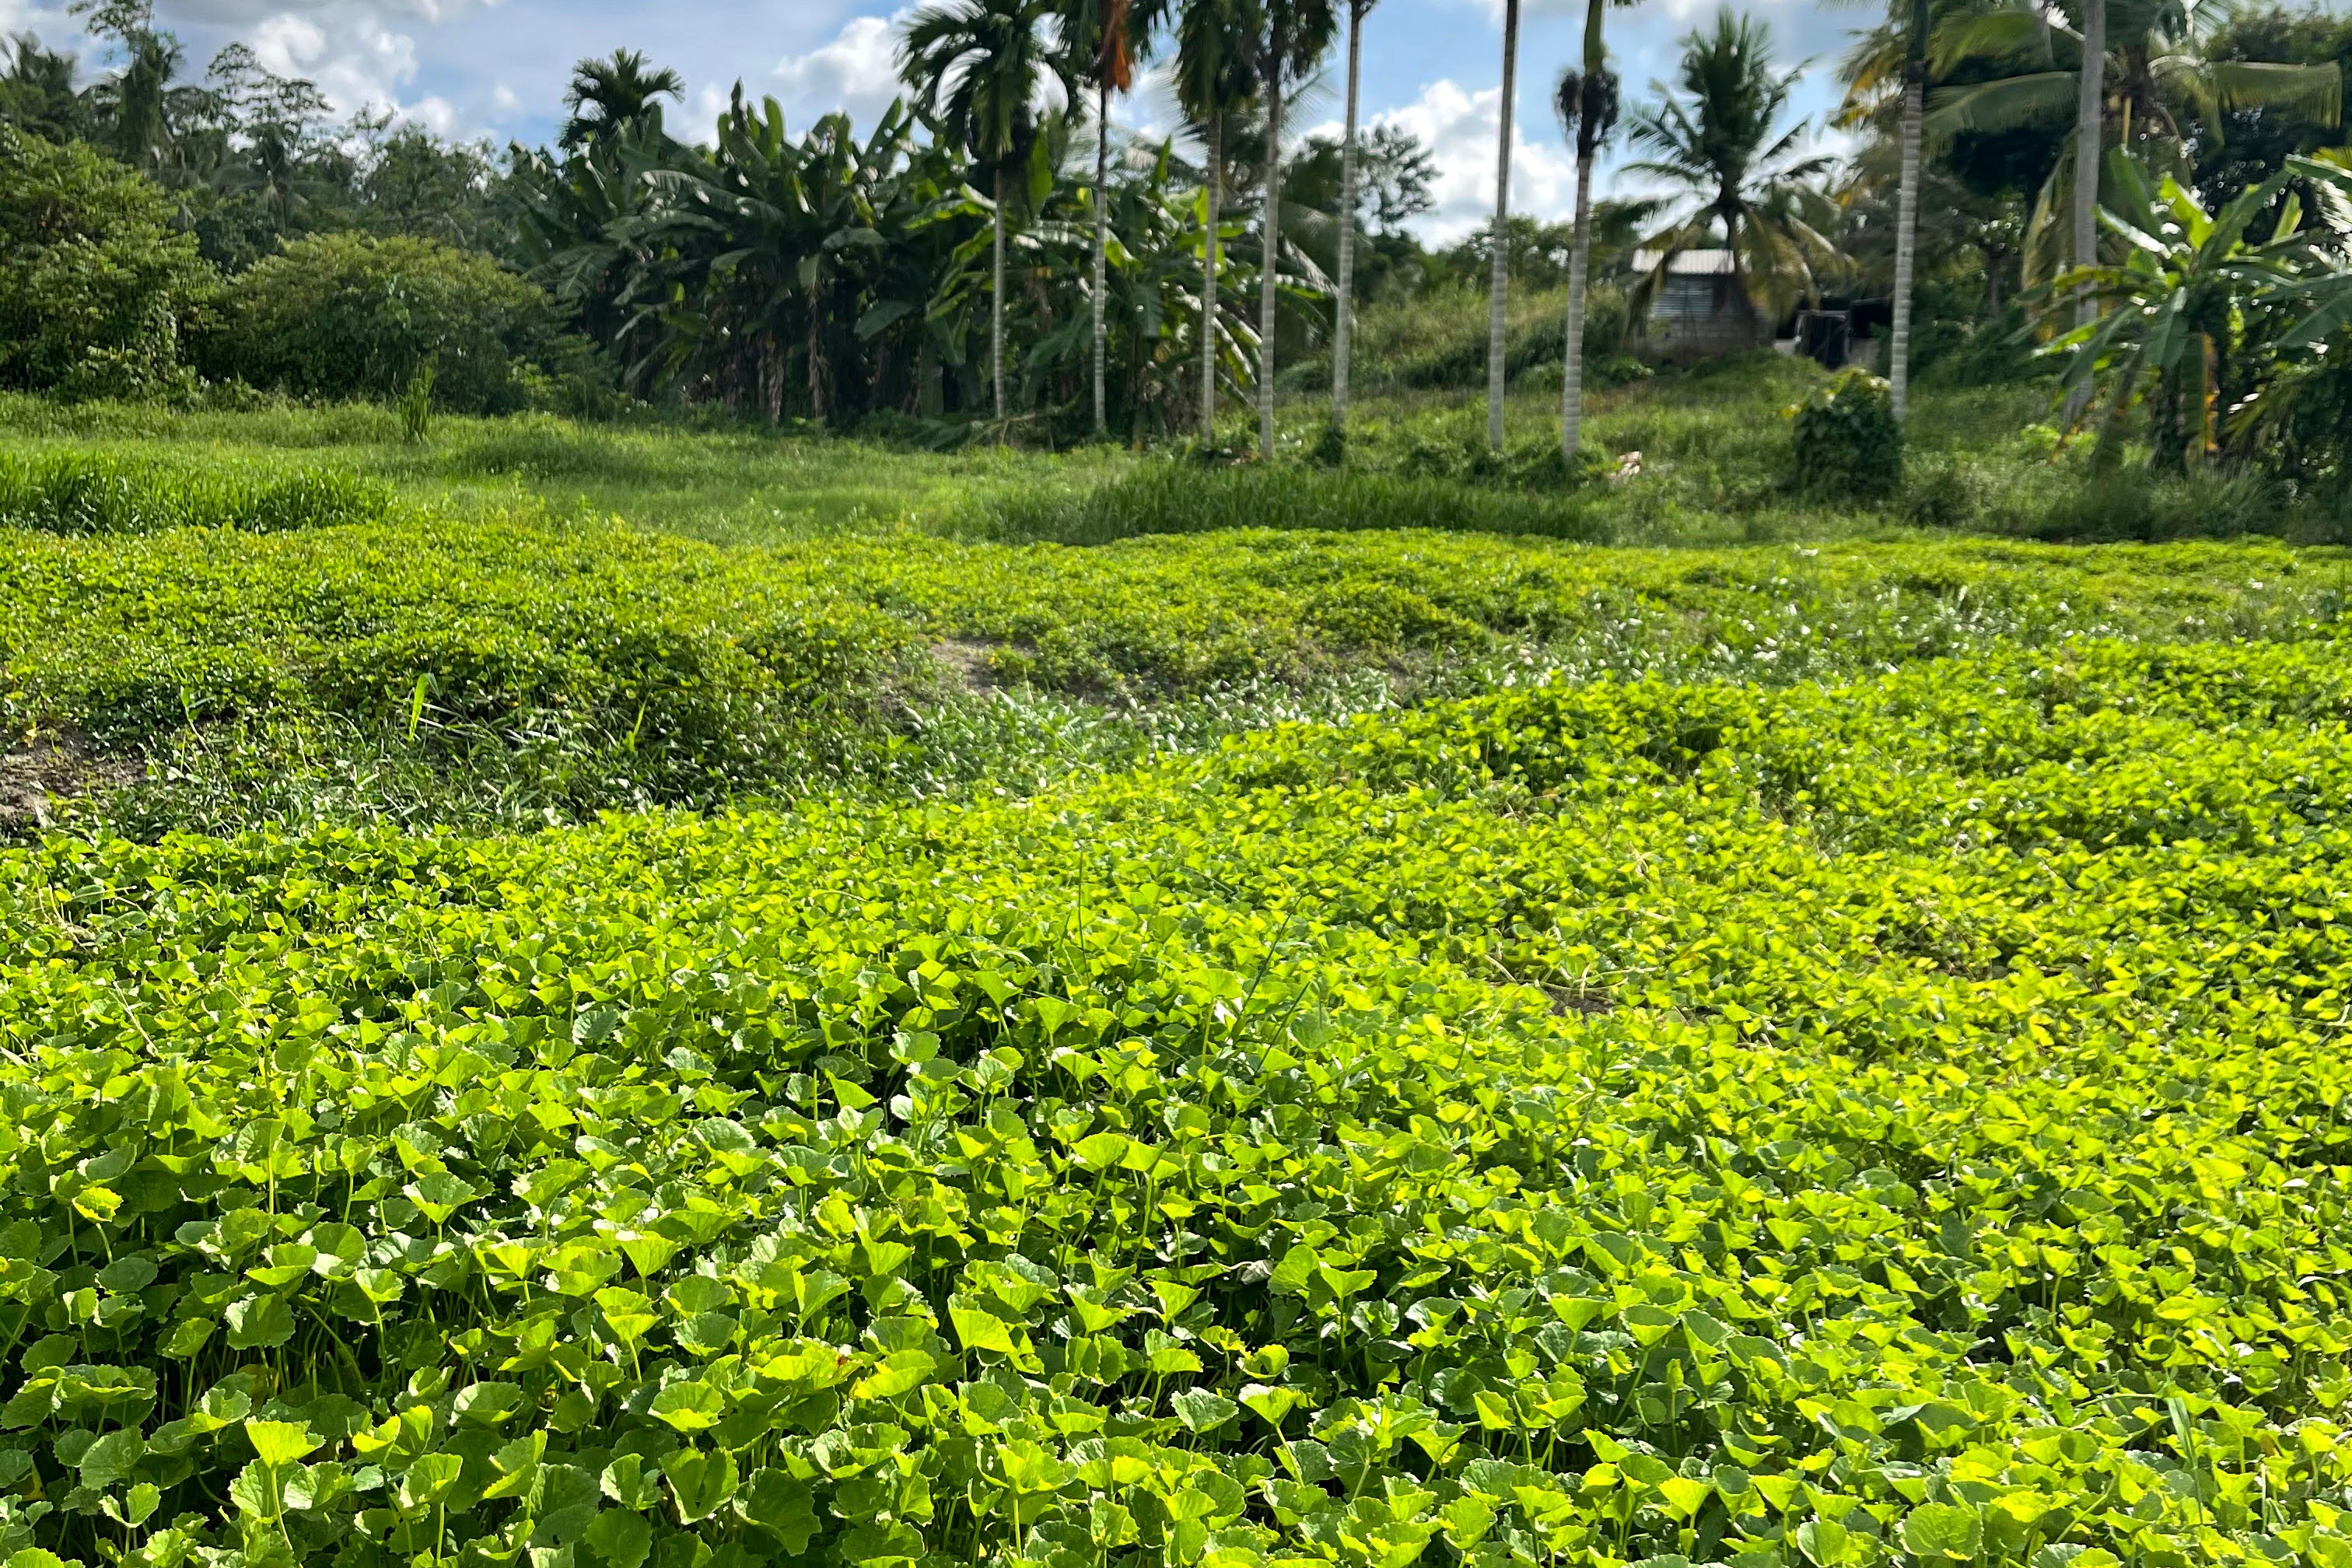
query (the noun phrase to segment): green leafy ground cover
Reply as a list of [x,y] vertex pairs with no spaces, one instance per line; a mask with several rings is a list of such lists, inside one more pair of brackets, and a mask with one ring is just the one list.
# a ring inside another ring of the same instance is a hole
[[[2069,514],[2126,535],[2204,492],[2087,493],[1992,404],[1922,403],[1928,462],[1884,510],[1806,510],[1777,478],[1754,399],[1661,376],[1595,415],[1647,445],[1643,479],[1563,503],[1528,462],[1478,459],[1440,407],[1373,407],[1349,479],[1297,462],[1257,473],[707,434],[446,420],[416,448],[377,410],[203,414],[0,403],[0,472],[22,497],[0,539],[0,810],[31,758],[89,754],[117,780],[0,855],[0,1551],[138,1568],[1566,1568],[2352,1567],[2345,1116],[2346,566],[2275,542],[2068,548],[1896,529]],[[1568,512],[1649,549],[1528,536],[1525,516]]]
[[2347,676],[2332,637],[2288,644],[1998,647],[1834,686],[1650,680],[1550,684],[1339,726],[1297,726],[1030,797],[725,816],[637,816],[520,837],[343,829],[156,845],[62,835],[0,856],[0,1088],[7,1098],[0,1530],[85,1560],[696,1563],[1381,1564],[2342,1563],[2346,1460],[2345,899]]
[[334,814],[530,821],[621,806],[885,785],[929,792],[980,777],[1044,776],[1077,763],[1127,765],[1160,744],[1190,746],[1282,716],[1337,715],[1409,698],[1473,691],[1536,670],[1704,673],[1775,682],[1873,668],[2007,641],[2038,645],[2082,637],[2284,636],[2337,611],[2341,570],[2278,547],[2079,551],[1957,540],[1735,552],[1616,551],[1426,531],[1143,537],[1093,549],[947,541],[906,531],[731,552],[601,523],[494,522],[404,510],[388,521],[271,533],[191,529],[126,538],[0,531],[0,729],[13,736],[73,731],[146,778],[115,820],[143,832]]

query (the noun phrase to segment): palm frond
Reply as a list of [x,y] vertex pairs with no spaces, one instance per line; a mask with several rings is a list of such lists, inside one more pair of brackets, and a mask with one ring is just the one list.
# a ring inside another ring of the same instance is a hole
[[1929,135],[1942,137],[1959,132],[2003,132],[2071,118],[2079,85],[2076,71],[2046,71],[1938,90],[1931,95],[1925,125]]
[[2335,61],[2321,65],[2295,65],[2250,61],[2214,61],[2203,67],[2221,108],[2276,108],[2305,114],[2330,128],[2339,124],[2342,116],[2342,70]]

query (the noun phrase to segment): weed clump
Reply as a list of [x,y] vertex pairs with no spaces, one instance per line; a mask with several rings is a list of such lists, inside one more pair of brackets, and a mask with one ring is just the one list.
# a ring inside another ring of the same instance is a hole
[[1902,485],[1905,434],[1895,416],[1889,384],[1862,370],[1850,370],[1813,390],[1790,410],[1792,479],[1799,489],[1819,496],[1874,500],[1893,496]]

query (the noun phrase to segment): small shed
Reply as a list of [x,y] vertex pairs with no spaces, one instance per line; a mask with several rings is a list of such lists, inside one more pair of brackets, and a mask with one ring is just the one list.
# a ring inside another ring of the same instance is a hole
[[[1697,359],[1769,343],[1769,328],[1737,289],[1735,258],[1728,248],[1685,249],[1671,257],[1641,330],[1650,353],[1669,359]],[[1635,251],[1632,265],[1636,277],[1656,270],[1660,253],[1654,250]]]

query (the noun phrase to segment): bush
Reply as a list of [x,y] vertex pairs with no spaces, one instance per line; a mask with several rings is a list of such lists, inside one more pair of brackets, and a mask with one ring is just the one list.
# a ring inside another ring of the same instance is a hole
[[341,469],[207,468],[200,470],[103,454],[69,451],[31,456],[0,454],[0,525],[65,534],[136,534],[192,526],[268,532],[383,521],[391,510],[390,486]]
[[299,239],[243,274],[220,329],[210,341],[205,363],[211,373],[307,397],[397,399],[428,363],[436,366],[435,402],[452,412],[501,414],[523,408],[534,396],[529,367],[557,354],[562,336],[552,306],[541,289],[488,258],[425,239],[334,234]]
[[1861,370],[1849,370],[1815,390],[1791,410],[1794,477],[1799,488],[1819,495],[1866,498],[1891,495],[1901,486],[1903,473],[1903,431],[1894,414],[1889,384]]
[[186,387],[191,380],[182,360],[182,343],[215,298],[218,281],[191,237],[173,230],[171,200],[155,184],[80,143],[58,146],[0,125],[0,386],[86,397],[142,397]]

